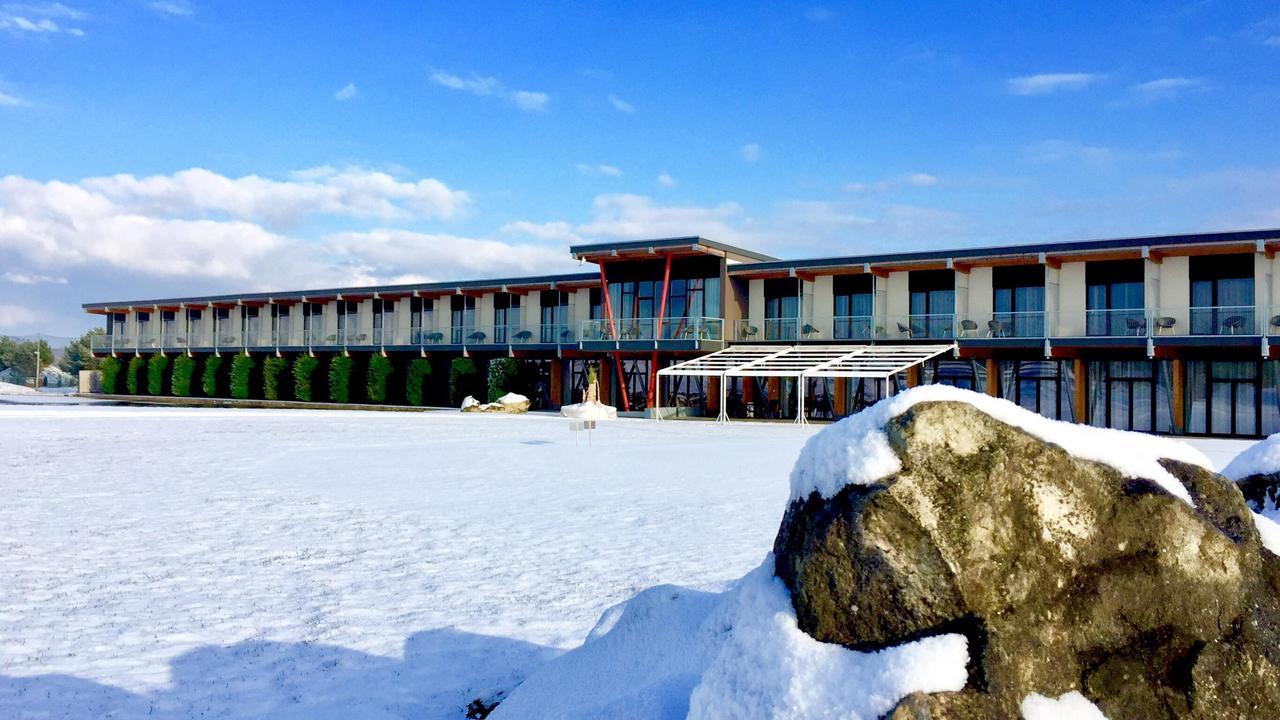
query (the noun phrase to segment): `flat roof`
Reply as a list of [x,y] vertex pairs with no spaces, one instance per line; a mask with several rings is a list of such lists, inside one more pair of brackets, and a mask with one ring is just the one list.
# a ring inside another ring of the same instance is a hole
[[733,267],[729,269],[729,274],[744,274],[775,270],[804,269],[870,264],[901,263],[920,261],[1025,255],[1070,253],[1148,247],[1166,247],[1184,245],[1256,242],[1262,240],[1280,240],[1280,229],[1253,230],[1099,239],[1045,243],[959,248],[936,250],[771,261]]
[[707,251],[700,249],[705,248],[717,251],[729,259],[741,262],[765,262],[778,260],[775,257],[697,236],[676,237],[575,245],[570,247],[570,254],[576,259],[605,255],[618,255],[624,253],[688,248],[694,253]]
[[241,300],[300,299],[304,297],[319,297],[337,295],[356,295],[408,293],[415,291],[431,293],[447,293],[459,289],[479,289],[500,288],[504,286],[521,287],[548,284],[573,284],[599,280],[598,273],[580,273],[469,280],[370,286],[358,286],[284,291],[195,296],[170,298],[84,303],[82,309],[101,309],[130,306],[159,305],[174,305],[186,303],[229,302]]

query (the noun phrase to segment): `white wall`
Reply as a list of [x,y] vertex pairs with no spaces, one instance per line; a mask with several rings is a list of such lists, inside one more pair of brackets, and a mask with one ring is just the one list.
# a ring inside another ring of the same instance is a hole
[[1085,262],[1069,262],[1062,264],[1059,274],[1059,306],[1057,334],[1063,336],[1083,336],[1085,332],[1086,286]]

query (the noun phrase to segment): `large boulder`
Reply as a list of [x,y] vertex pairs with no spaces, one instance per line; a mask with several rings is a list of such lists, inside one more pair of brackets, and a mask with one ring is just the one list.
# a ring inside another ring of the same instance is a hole
[[1240,490],[1174,441],[1055,423],[989,398],[937,391],[913,400],[886,402],[811,439],[792,476],[792,498],[775,542],[776,573],[790,591],[799,627],[814,638],[864,652],[936,635],[960,632],[970,647],[969,682],[961,692],[917,694],[900,702],[894,718],[1017,718],[1025,700],[1079,692],[1111,718],[1211,718],[1280,717],[1280,559],[1264,548]]

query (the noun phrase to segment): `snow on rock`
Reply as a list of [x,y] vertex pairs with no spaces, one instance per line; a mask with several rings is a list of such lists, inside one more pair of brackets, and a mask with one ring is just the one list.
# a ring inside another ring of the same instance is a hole
[[1270,474],[1280,472],[1280,432],[1270,436],[1263,440],[1253,444],[1238,455],[1222,470],[1221,474],[1229,479],[1237,482],[1251,476],[1256,475]]
[[492,715],[494,719],[532,717],[583,718],[614,717],[679,718],[876,718],[891,709],[901,698],[913,692],[960,690],[967,680],[967,645],[959,635],[937,636],[868,654],[816,641],[798,629],[789,594],[773,573],[772,556],[720,595],[663,585],[644,591],[631,600],[607,610],[582,646],[548,663],[517,687]]
[[33,395],[37,394],[37,390],[20,385],[4,382],[0,382],[0,395]]
[[612,420],[617,418],[617,411],[615,407],[606,405],[596,401],[561,406],[561,412],[563,416],[577,420]]
[[470,408],[480,406],[479,401],[475,397],[468,395],[463,400],[460,407],[461,411],[466,411]]
[[1078,458],[1096,461],[1112,467],[1128,477],[1151,479],[1169,493],[1189,504],[1194,504],[1186,488],[1157,462],[1163,457],[1214,470],[1214,466],[1200,451],[1181,441],[1146,434],[1098,428],[1049,419],[1003,399],[943,385],[927,385],[908,390],[828,427],[808,441],[791,475],[791,500],[805,499],[815,491],[825,498],[834,497],[844,486],[873,484],[899,471],[902,465],[890,446],[883,426],[918,403],[938,401],[964,402],[1002,422],[1016,427],[1044,441],[1054,443]]
[[497,399],[497,402],[504,405],[516,405],[529,402],[529,398],[520,394],[512,392],[510,392]]
[[1091,702],[1077,691],[1071,691],[1055,699],[1035,693],[1028,695],[1021,704],[1020,710],[1024,720],[1107,720],[1106,716]]

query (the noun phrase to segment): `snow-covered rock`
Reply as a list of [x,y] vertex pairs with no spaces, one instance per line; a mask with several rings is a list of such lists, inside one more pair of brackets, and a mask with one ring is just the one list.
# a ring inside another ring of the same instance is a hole
[[468,395],[463,400],[459,409],[464,412],[475,411],[481,404],[475,397]]
[[798,629],[787,591],[774,575],[772,557],[721,594],[707,593],[671,586],[657,586],[605,612],[582,646],[550,662],[511,692],[490,718],[556,717],[565,719],[614,717],[675,718],[877,718],[911,692],[959,690],[966,681],[967,648],[963,636],[949,635],[928,638],[878,652],[862,653],[816,641]]
[[1035,693],[1054,698],[1077,690],[1113,717],[1280,717],[1280,599],[1273,589],[1280,580],[1280,558],[1266,551],[1242,495],[1197,452],[1173,440],[1073,426],[1040,418],[1005,401],[959,390],[930,387],[906,393],[811,437],[792,473],[792,497],[774,546],[778,574],[791,593],[799,628],[819,640],[858,650],[891,647],[922,636],[958,631],[982,651],[971,666],[980,680],[961,692],[909,697],[893,717],[1016,717],[1025,697]]
[[464,400],[460,409],[464,412],[484,412],[489,413],[493,412],[515,414],[527,412],[530,406],[530,400],[525,396],[515,393],[507,393],[494,402],[480,404],[473,396],[467,396]]
[[38,392],[31,388],[21,385],[0,381],[0,395],[34,395]]
[[42,382],[45,387],[73,387],[77,385],[77,378],[69,373],[56,366],[51,365],[44,368],[41,373]]
[[576,420],[612,420],[617,418],[617,408],[597,401],[587,401],[582,403],[566,405],[562,406],[560,411],[563,416]]

